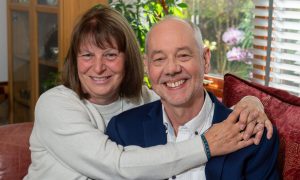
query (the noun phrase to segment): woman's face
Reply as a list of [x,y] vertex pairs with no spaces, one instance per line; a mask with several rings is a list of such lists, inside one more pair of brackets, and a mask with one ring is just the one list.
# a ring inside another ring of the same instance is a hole
[[116,48],[117,46],[113,40],[113,47],[107,46],[109,48],[102,49],[96,46],[92,43],[87,42],[81,44],[80,49],[77,55],[77,59],[78,73],[81,84],[84,92],[90,94],[90,99],[87,99],[93,103],[104,105],[109,104],[118,99],[120,86],[125,74],[125,58],[124,60],[125,55]]

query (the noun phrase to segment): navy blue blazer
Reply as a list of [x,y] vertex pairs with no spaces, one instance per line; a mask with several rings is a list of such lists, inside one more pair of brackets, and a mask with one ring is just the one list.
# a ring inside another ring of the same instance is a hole
[[[253,179],[257,180],[274,179],[279,179],[276,166],[277,157],[279,146],[279,141],[277,132],[274,126],[274,132],[271,140],[267,140],[265,132],[259,145],[253,145],[230,154],[214,157],[209,160],[206,165],[205,170],[207,180],[213,180],[222,179],[226,180]],[[167,140],[166,129],[163,123],[162,106],[160,101],[156,101],[122,113],[119,115],[114,117],[109,123],[107,129],[107,133],[110,139],[124,146],[131,145],[137,145],[143,147],[148,147],[156,145],[166,144]],[[210,93],[209,94],[215,106],[213,118],[213,124],[223,121],[230,114],[231,110],[227,108],[220,102],[219,102],[215,96]]]

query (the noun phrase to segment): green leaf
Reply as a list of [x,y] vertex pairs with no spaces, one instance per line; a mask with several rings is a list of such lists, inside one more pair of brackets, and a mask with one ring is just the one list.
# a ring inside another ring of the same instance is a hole
[[144,83],[149,87],[147,88],[151,88],[151,84],[149,79],[147,75],[144,75]]
[[158,2],[155,6],[157,14],[161,14],[163,12],[163,8],[161,4],[159,3]]
[[181,8],[188,8],[188,5],[185,3],[180,3],[176,5],[179,6]]
[[175,16],[183,18],[184,16],[182,12],[179,8],[175,7],[173,9],[173,13]]
[[144,5],[144,7],[143,7],[145,11],[149,11],[150,8],[149,5]]

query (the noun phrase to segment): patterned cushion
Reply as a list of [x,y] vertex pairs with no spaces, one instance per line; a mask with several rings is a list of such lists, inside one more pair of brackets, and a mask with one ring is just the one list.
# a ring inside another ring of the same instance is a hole
[[255,96],[259,98],[263,104],[267,115],[272,122],[277,128],[279,133],[280,139],[280,150],[278,159],[278,163],[279,169],[282,173],[282,176],[284,180],[296,179],[300,177],[300,98],[292,95],[285,91],[257,84],[258,83],[249,82],[227,73],[224,77],[224,84],[223,101],[226,106],[231,106],[235,104],[243,97],[247,95]]

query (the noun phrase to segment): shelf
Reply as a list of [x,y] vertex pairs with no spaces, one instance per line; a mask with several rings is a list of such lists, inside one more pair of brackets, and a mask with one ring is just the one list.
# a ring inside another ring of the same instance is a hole
[[29,9],[29,4],[23,3],[11,3],[9,6],[10,9],[15,10],[24,11],[28,11]]
[[25,55],[19,54],[14,54],[14,57],[18,59],[18,60],[29,61],[30,61],[30,58],[28,54],[23,54]]
[[45,5],[38,5],[36,6],[36,10],[37,12],[48,13],[57,14],[59,9],[58,8],[57,6]]
[[40,59],[39,62],[40,65],[48,66],[49,67],[58,68],[58,62],[54,60],[48,60]]

